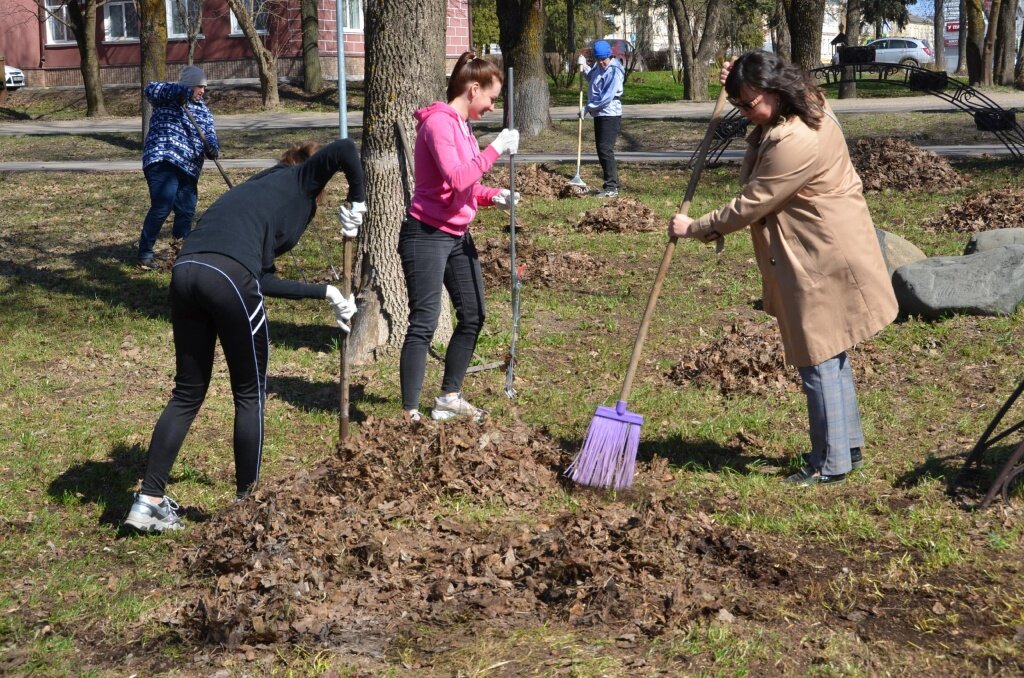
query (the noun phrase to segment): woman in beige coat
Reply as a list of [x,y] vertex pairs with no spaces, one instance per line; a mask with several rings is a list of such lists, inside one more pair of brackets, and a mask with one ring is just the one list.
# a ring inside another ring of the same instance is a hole
[[754,125],[740,172],[741,194],[728,204],[695,220],[679,213],[670,221],[669,236],[697,238],[707,243],[749,226],[763,283],[763,310],[777,318],[788,363],[799,368],[807,397],[812,447],[804,467],[785,481],[805,485],[842,481],[854,465],[860,466],[863,439],[847,348],[878,333],[896,317],[898,308],[858,177],[853,167],[842,131],[811,75],[767,52],[757,51],[744,54],[722,70],[723,83],[733,105]]

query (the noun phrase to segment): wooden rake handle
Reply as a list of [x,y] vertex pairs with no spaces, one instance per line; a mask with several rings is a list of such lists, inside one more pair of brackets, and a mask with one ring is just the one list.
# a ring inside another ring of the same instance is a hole
[[[654,282],[638,332],[619,399],[622,402],[628,402],[634,378],[653,314],[661,289],[672,259],[677,238],[670,237]],[[721,119],[727,96],[724,86],[715,104],[707,131],[699,147],[687,188],[678,212],[687,214],[694,193],[703,170],[708,150],[715,131]]]

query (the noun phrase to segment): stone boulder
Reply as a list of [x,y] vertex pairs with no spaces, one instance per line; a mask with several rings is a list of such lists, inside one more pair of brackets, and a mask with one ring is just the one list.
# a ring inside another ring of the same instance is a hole
[[905,265],[897,269],[892,277],[893,287],[902,313],[933,318],[955,313],[975,315],[1011,315],[1024,298],[1024,245],[1010,245],[966,256],[933,257]]
[[909,241],[899,236],[880,229],[876,228],[876,234],[888,272],[891,279],[895,270],[904,265],[925,259],[925,253]]
[[964,255],[987,251],[1009,245],[1024,245],[1024,228],[1005,228],[974,233],[965,248]]

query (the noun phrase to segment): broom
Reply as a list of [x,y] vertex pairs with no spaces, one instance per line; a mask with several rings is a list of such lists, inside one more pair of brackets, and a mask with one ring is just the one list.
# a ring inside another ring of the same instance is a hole
[[578,146],[576,171],[575,175],[568,183],[574,194],[585,195],[588,189],[586,184],[580,175],[581,165],[582,137],[582,129],[584,113],[583,94],[583,67],[581,66],[579,70],[579,100],[578,123]]
[[[674,252],[677,238],[671,237],[666,247],[639,329],[618,401],[614,407],[599,406],[590,425],[582,448],[565,472],[572,481],[582,485],[620,490],[628,487],[632,484],[643,416],[629,411],[626,408],[639,360],[657,300]],[[683,201],[679,211],[686,215],[701,174],[713,134],[721,118],[726,98],[724,86],[714,107],[709,127],[699,148]]]

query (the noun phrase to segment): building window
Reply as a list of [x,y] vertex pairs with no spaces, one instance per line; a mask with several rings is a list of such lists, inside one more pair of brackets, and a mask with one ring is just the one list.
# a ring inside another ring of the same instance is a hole
[[174,38],[183,39],[188,37],[190,25],[196,29],[197,34],[201,34],[201,18],[202,0],[165,0],[166,6],[168,33],[168,38]]
[[46,23],[48,44],[69,43],[74,43],[75,39],[70,27],[70,19],[68,9],[64,0],[46,0],[45,5],[47,12],[47,19]]
[[364,27],[363,16],[364,18],[364,11],[363,0],[342,0],[343,26],[344,30],[355,31],[363,31]]
[[[263,34],[268,33],[269,13],[267,6],[272,0],[242,0],[244,4],[253,16],[253,22],[258,32]],[[231,35],[241,35],[242,31],[235,14],[231,11]]]
[[109,0],[104,4],[105,18],[105,41],[125,41],[130,40],[134,41],[139,39],[139,20],[135,0]]

